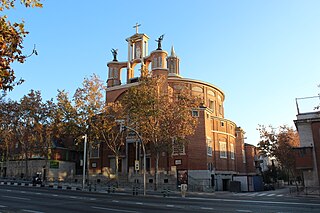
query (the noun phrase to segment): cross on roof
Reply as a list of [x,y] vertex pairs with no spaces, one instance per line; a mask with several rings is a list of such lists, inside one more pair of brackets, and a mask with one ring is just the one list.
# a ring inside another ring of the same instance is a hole
[[132,27],[135,28],[136,28],[136,34],[138,34],[138,27],[142,25],[137,23],[136,24],[136,25]]

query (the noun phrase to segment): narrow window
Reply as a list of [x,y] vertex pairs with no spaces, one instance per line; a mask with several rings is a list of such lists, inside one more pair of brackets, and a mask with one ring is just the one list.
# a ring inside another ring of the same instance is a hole
[[219,142],[220,148],[220,158],[227,158],[227,157],[226,142]]
[[234,144],[230,144],[230,157],[231,159],[235,159],[234,150]]
[[199,117],[199,112],[196,110],[192,110],[192,116],[195,117]]

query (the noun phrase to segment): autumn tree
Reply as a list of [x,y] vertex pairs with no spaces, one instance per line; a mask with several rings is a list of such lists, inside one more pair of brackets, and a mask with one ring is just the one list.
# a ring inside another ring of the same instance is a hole
[[14,119],[13,115],[13,109],[15,108],[16,102],[14,101],[1,99],[0,102],[0,161],[6,163],[6,168],[8,167],[8,163],[9,159],[14,157],[14,153],[13,151],[14,145],[13,140],[14,142],[14,127],[12,124],[12,120]]
[[68,139],[73,140],[83,134],[81,131],[81,128],[78,123],[77,110],[70,99],[69,93],[64,90],[58,90],[58,93],[56,97],[56,103],[52,104],[50,116],[52,121],[50,127],[51,127],[51,131],[50,135],[52,136],[52,140],[57,141],[55,142],[60,142],[64,141]]
[[180,92],[180,93],[169,95],[168,88],[163,78],[159,77],[146,77],[141,79],[139,85],[129,89],[121,101],[129,118],[129,125],[131,125],[139,132],[142,137],[144,145],[149,147],[155,159],[155,188],[156,190],[160,154],[165,151],[171,150],[174,141],[177,142],[186,142],[185,138],[190,135],[192,135],[197,124],[196,118],[191,116],[191,109],[199,107],[199,103],[196,97],[191,96],[190,91],[186,90]]
[[119,120],[124,119],[125,115],[122,105],[118,102],[114,103],[111,103],[105,106],[100,114],[96,116],[95,120],[92,124],[92,126],[95,130],[96,134],[96,139],[100,142],[104,143],[111,150],[115,156],[115,172],[116,178],[118,178],[119,160],[120,156],[125,144],[125,136],[123,131],[121,133],[119,123],[116,121]]
[[259,129],[260,135],[260,141],[258,145],[258,148],[262,154],[271,158],[275,158],[280,165],[282,169],[288,176],[297,177],[298,172],[295,168],[295,163],[294,152],[293,148],[299,146],[299,137],[297,131],[290,127],[286,126],[282,126],[278,128],[274,128],[271,126],[267,127],[260,124]]
[[[27,56],[23,54],[23,41],[24,37],[28,34],[24,27],[24,22],[18,23],[11,23],[6,15],[2,15],[0,18],[0,90],[4,91],[8,90],[12,90],[14,86],[23,82],[22,78],[16,82],[16,76],[12,67],[12,63],[15,62],[24,63]],[[8,10],[15,7],[16,0],[0,0],[0,11]],[[27,7],[43,7],[39,0],[20,0],[21,4]]]
[[[85,78],[83,82],[81,87],[77,89],[73,97],[74,106],[76,110],[76,119],[77,117],[76,123],[83,137],[83,135],[87,134],[88,142],[89,146],[88,153],[89,157],[91,148],[97,145],[97,133],[95,128],[93,128],[95,120],[96,120],[96,116],[102,113],[105,105],[104,92],[105,94],[105,87],[99,76],[94,74],[89,78]],[[89,174],[86,175],[89,177]]]
[[25,174],[28,178],[29,173],[28,168],[28,162],[30,158],[37,156],[43,156],[44,152],[46,152],[48,145],[45,144],[45,141],[43,129],[44,125],[48,123],[47,116],[45,110],[46,106],[43,104],[41,95],[40,91],[31,90],[28,94],[22,97],[20,101],[16,104],[13,110],[13,114],[14,113],[12,122],[14,126],[15,136],[18,142],[21,149],[21,156],[25,162]]

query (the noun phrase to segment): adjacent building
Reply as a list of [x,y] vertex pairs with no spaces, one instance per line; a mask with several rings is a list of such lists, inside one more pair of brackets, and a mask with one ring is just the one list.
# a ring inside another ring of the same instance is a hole
[[[302,170],[304,183],[305,186],[308,187],[320,186],[320,111],[315,110],[308,112],[301,112],[301,109],[299,109],[298,100],[297,102],[297,107],[298,111],[297,118],[294,122],[298,131],[300,139],[300,147],[295,149],[296,168]],[[319,100],[318,95],[317,97],[303,98],[306,99],[315,99]]]

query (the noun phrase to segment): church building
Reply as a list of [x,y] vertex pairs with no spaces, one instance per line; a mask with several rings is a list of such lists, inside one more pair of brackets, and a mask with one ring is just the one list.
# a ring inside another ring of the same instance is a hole
[[[149,48],[148,46],[149,38],[146,34],[138,32],[139,25],[137,23],[135,34],[126,39],[128,47],[127,60],[121,62],[117,60],[117,50],[112,49],[113,56],[113,60],[107,64],[108,72],[106,95],[106,103],[116,102],[128,88],[135,86],[139,84],[139,77],[146,75],[143,70],[147,70],[153,75],[163,75],[170,90],[180,89],[182,85],[187,87],[193,94],[201,97],[203,101],[203,105],[191,112],[193,116],[198,117],[198,125],[194,135],[189,137],[189,143],[184,146],[174,147],[173,152],[169,154],[165,153],[160,157],[158,184],[166,184],[178,185],[182,183],[187,183],[189,187],[195,186],[201,188],[200,190],[230,190],[230,181],[239,180],[245,180],[245,185],[248,189],[256,173],[254,165],[254,156],[249,157],[246,155],[256,155],[252,152],[246,153],[244,130],[231,120],[224,117],[225,112],[224,107],[225,95],[223,91],[214,84],[199,80],[183,77],[183,71],[180,70],[180,60],[172,46],[169,53],[161,48],[161,43],[163,40],[163,35],[158,38],[155,43],[157,47],[149,53]],[[128,137],[125,149],[119,163],[119,175],[125,178],[129,182],[134,182],[142,172],[142,160],[143,154],[139,150],[139,165],[136,165],[135,141]],[[114,166],[115,158],[106,146],[102,146],[95,157],[91,156],[89,169],[91,174],[109,174],[114,172]],[[154,180],[155,162],[148,150],[146,155],[147,181],[148,184],[152,184]]]

